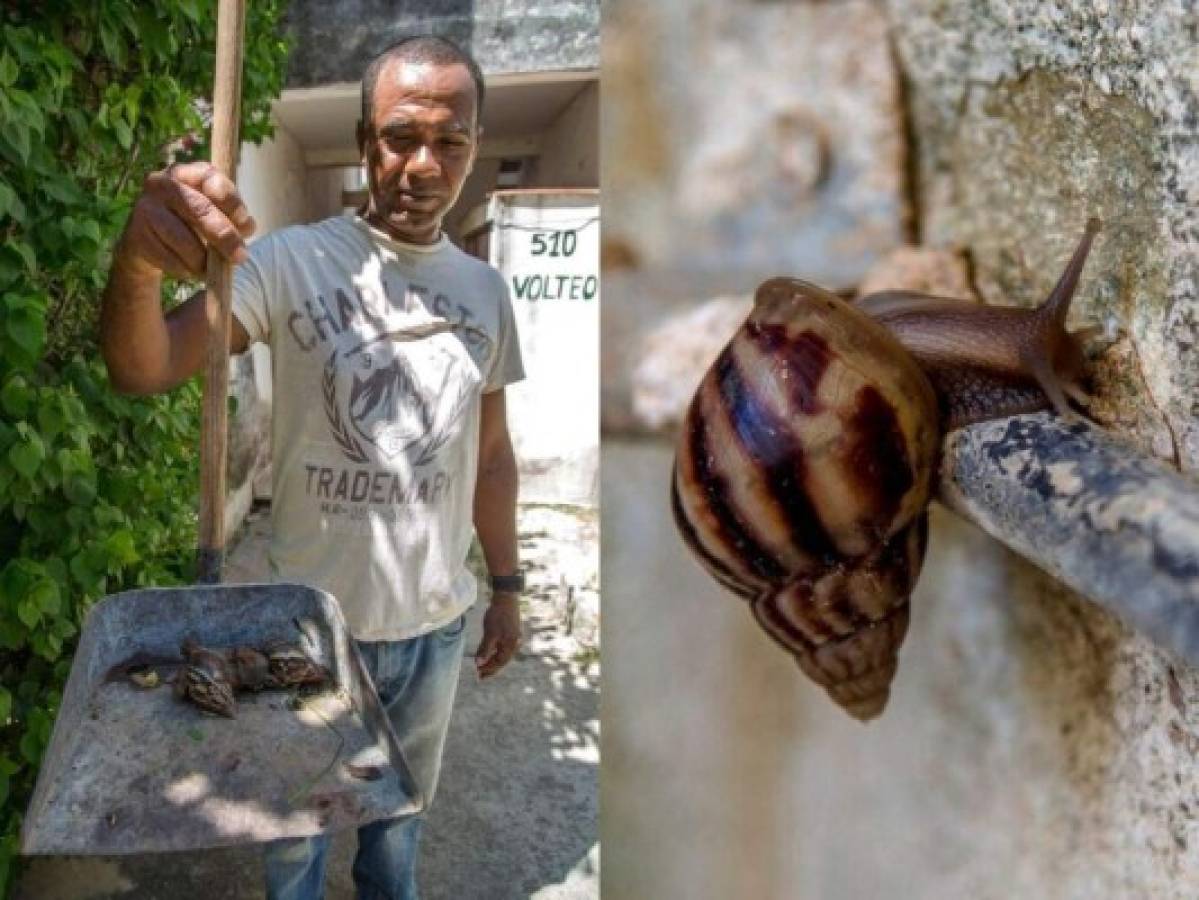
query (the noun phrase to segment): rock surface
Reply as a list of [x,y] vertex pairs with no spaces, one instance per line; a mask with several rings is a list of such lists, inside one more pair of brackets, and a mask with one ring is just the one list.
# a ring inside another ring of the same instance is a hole
[[742,601],[721,589],[702,571],[676,536],[663,494],[672,455],[661,443],[610,440],[604,446],[603,546],[606,664],[602,795],[605,892],[617,897],[905,898],[1003,900],[1015,897],[1190,899],[1199,880],[1199,768],[1199,674],[998,545],[980,530],[935,506],[928,555],[912,604],[912,618],[888,710],[864,727],[835,707],[761,630]]
[[885,17],[878,3],[862,1],[782,4],[688,0],[643,5],[622,0],[605,7],[604,236],[608,259],[653,268],[683,268],[721,278],[731,271],[751,274],[758,279],[789,272],[838,289],[854,283],[880,252],[902,241],[907,213],[903,197],[904,150],[897,74],[892,64]]
[[889,3],[906,78],[916,150],[922,239],[929,243],[955,242],[971,248],[978,287],[986,300],[1033,305],[1050,290],[1087,216],[1099,214],[1106,224],[1083,279],[1072,321],[1111,323],[1127,336],[1117,358],[1103,365],[1101,392],[1118,394],[1123,422],[1142,446],[1189,470],[1199,469],[1199,370],[1193,350],[1199,341],[1199,84],[1199,10],[1184,0],[1132,6],[1105,2],[1095,6],[1056,0],[972,0],[951,4],[928,0]]

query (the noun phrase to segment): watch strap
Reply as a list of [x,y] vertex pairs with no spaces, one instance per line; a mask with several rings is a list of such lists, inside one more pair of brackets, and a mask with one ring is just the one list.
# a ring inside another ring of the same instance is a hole
[[525,578],[524,573],[519,572],[511,575],[503,575],[491,576],[490,582],[493,592],[516,593],[522,593],[525,588]]

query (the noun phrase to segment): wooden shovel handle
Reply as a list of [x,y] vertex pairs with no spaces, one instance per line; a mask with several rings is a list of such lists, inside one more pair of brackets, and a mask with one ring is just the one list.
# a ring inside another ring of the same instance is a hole
[[[207,257],[206,286],[207,347],[205,368],[201,440],[201,469],[198,565],[198,581],[211,584],[220,582],[224,543],[224,500],[226,492],[228,357],[232,295],[232,264],[210,247]],[[244,0],[219,0],[212,121],[212,163],[227,177],[234,180],[238,151],[242,63],[245,13]]]

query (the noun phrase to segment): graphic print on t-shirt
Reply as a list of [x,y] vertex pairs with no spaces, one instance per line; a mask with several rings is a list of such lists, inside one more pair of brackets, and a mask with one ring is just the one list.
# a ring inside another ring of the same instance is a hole
[[330,457],[301,459],[307,495],[320,504],[320,514],[345,524],[376,519],[396,524],[399,507],[444,502],[455,479],[456,465],[446,469],[438,453],[459,435],[464,414],[481,383],[480,361],[489,357],[493,341],[486,332],[465,322],[437,316],[454,308],[442,294],[432,295],[432,310],[420,300],[430,295],[423,287],[409,283],[404,301],[379,310],[360,295],[358,307],[338,295],[335,316],[321,295],[302,305],[308,316],[297,310],[288,322],[297,349],[304,355],[319,354],[324,360],[319,377],[319,395],[329,434],[342,461],[339,465]]
[[[408,360],[397,352],[399,334],[391,333],[344,351],[334,350],[328,358],[322,377],[322,395],[332,437],[350,462],[365,463],[371,461],[365,442],[384,460],[391,460],[411,449],[413,466],[431,462],[464,409],[470,382],[455,371],[459,364],[453,356],[446,355],[441,383],[434,392],[424,385]],[[339,375],[349,372],[348,398],[339,388]],[[457,396],[447,405],[447,387],[457,383]]]

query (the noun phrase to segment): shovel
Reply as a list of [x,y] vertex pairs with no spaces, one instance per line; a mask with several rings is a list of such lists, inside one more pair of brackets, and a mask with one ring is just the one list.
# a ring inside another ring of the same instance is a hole
[[[23,854],[121,854],[188,850],[308,836],[420,812],[424,803],[334,597],[316,588],[297,584],[220,585],[224,535],[228,366],[233,267],[212,250],[207,259],[207,346],[202,419],[198,586],[130,591],[104,598],[89,612],[23,827],[21,849]],[[332,674],[332,687],[311,698],[271,691],[238,695],[236,719],[213,718],[174,697],[169,686],[142,685],[111,676],[132,658],[177,657],[185,637],[209,647],[261,646],[273,640],[287,640]],[[237,156],[244,0],[219,0],[212,148],[214,164],[232,180]]]

